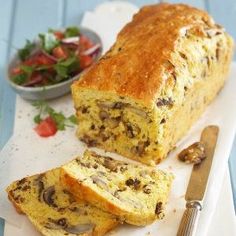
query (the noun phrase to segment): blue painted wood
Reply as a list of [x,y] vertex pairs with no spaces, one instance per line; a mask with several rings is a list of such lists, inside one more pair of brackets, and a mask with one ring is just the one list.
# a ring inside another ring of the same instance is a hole
[[[66,2],[65,17],[65,25],[78,25],[81,21],[82,18],[85,11],[90,11],[94,9],[96,5],[98,5],[104,2],[106,2],[106,0],[95,0],[91,1],[77,0],[70,0]],[[141,0],[131,0],[133,1],[128,1],[140,7],[141,6],[148,4],[158,3],[160,1],[158,0],[151,0],[147,1]],[[113,2],[111,0],[109,1]]]
[[106,1],[102,0],[94,0],[92,1],[93,3],[90,1],[76,0],[70,0],[68,1],[67,1],[65,13],[65,24],[68,25],[79,25],[80,22],[83,16],[83,13],[86,11],[94,9],[95,6]]
[[61,27],[61,21],[63,9],[62,8],[64,0],[49,0],[51,1],[43,0],[39,1],[25,0],[17,0],[17,9],[15,19],[16,26],[13,33],[12,38],[13,36],[12,45],[15,47],[22,47],[24,44],[26,39],[32,39],[36,37],[40,32],[44,32],[48,30],[48,28],[54,28]]
[[[13,110],[15,106],[15,93],[12,92],[14,91],[9,90],[5,80],[3,80],[1,84],[1,97],[2,105],[0,111],[1,111],[0,130],[1,130],[0,135],[0,147],[2,147],[11,135],[12,133],[12,129],[13,128],[9,129],[12,125],[14,121],[14,110]],[[5,31],[6,35],[5,36],[5,40],[7,40],[10,45],[12,40],[12,35],[14,31],[15,14],[16,10],[16,2],[12,1],[10,6],[11,8],[7,15],[9,19],[10,26],[8,31]],[[4,78],[5,76],[6,70],[6,66],[10,53],[10,49],[7,45],[5,52],[5,56],[3,59],[3,67],[5,64],[5,68],[1,68],[1,77]]]
[[[0,13],[1,17],[0,28],[3,29],[4,33],[1,32],[0,43],[1,50],[0,73],[0,113],[1,117],[0,124],[0,150],[12,134],[14,121],[15,101],[15,93],[11,90],[3,79],[7,62],[9,56],[16,52],[16,48],[21,48],[24,44],[26,39],[32,39],[40,32],[45,32],[50,27],[54,28],[61,27],[64,23],[64,10],[65,0],[49,0],[51,1],[43,0],[39,1],[23,0],[14,0],[10,1],[1,1]],[[1,219],[0,226],[0,235],[3,235],[3,229],[4,225]]]
[[210,1],[212,0],[207,0],[208,7],[211,14],[215,20],[217,22],[224,26],[227,31],[236,39],[236,25],[235,27],[236,19],[236,1],[234,0],[227,0],[221,1],[223,0],[218,0]]
[[[222,2],[221,0],[217,0],[211,1],[212,0],[207,0],[206,2],[209,11],[215,20],[217,22],[225,27],[226,31],[230,33],[234,38],[236,41],[236,27],[235,25],[236,21],[236,1],[234,0],[226,0]],[[235,136],[234,144],[232,148],[231,153],[229,160],[229,166],[230,170],[231,182],[233,193],[235,210],[236,212],[236,138]],[[235,52],[234,59],[235,61],[236,59],[236,54]],[[231,109],[236,109],[236,107],[235,107]]]
[[[9,130],[9,127],[13,124],[6,124],[6,122],[7,118],[12,115],[8,113],[3,109],[2,102],[5,97],[5,91],[6,89],[2,82],[3,81],[4,71],[4,66],[6,63],[8,52],[7,42],[10,36],[11,32],[11,28],[10,26],[13,21],[14,7],[13,1],[11,0],[9,1],[5,1],[1,3],[0,14],[1,15],[0,20],[0,26],[1,30],[0,39],[0,50],[1,54],[0,61],[0,111],[0,151],[3,146],[4,141],[6,142],[10,136],[11,131],[11,127]],[[4,226],[4,220],[0,219],[0,236],[3,236]],[[12,109],[14,109],[14,104],[9,104],[12,105]],[[14,98],[12,100],[14,103]],[[7,128],[4,129],[3,126]]]
[[206,9],[205,1],[203,0],[193,0],[195,1],[191,0],[172,0],[168,2],[177,3],[183,3],[191,5],[201,9]]
[[234,207],[236,210],[236,138],[235,138],[232,149],[230,156],[229,162],[230,174],[232,186],[232,189],[234,201]]

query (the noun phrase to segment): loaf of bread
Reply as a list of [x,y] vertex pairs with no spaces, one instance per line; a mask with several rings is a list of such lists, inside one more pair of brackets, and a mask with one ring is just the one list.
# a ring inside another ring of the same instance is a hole
[[79,138],[89,146],[97,146],[109,151],[113,151],[128,157],[150,165],[158,164],[172,150],[176,143],[188,130],[204,111],[208,104],[212,101],[223,86],[229,70],[233,48],[233,40],[206,12],[183,4],[171,4],[166,3],[143,7],[121,31],[118,35],[115,43],[109,51],[86,73],[72,85],[72,93],[79,123],[77,134]]
[[86,151],[83,157],[74,160],[61,167],[61,179],[62,185],[77,198],[85,200],[94,205],[117,216],[120,221],[124,221],[130,224],[137,225],[146,225],[151,223],[156,219],[161,219],[164,215],[163,209],[167,201],[173,175],[159,170],[158,171],[151,167],[118,161],[111,158],[102,156],[90,151]]
[[57,236],[66,235],[70,236],[75,235],[92,236],[90,235],[98,236],[103,235],[108,231],[116,226],[118,223],[114,216],[86,203],[82,200],[78,201],[65,189],[61,186],[59,181],[60,171],[58,168],[45,173],[24,178],[18,181],[13,182],[7,189],[8,195],[18,212],[26,214],[29,219],[42,234],[46,236]]

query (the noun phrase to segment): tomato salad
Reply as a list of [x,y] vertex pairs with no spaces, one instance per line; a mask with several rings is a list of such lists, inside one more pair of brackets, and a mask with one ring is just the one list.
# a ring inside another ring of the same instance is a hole
[[38,87],[56,84],[69,79],[80,73],[94,62],[101,49],[101,44],[95,44],[85,35],[80,32],[79,28],[75,27],[68,27],[63,31],[59,31],[50,29],[47,33],[39,34],[39,41],[37,42],[26,41],[26,45],[18,51],[19,62],[10,72],[10,79],[16,84],[26,87]]

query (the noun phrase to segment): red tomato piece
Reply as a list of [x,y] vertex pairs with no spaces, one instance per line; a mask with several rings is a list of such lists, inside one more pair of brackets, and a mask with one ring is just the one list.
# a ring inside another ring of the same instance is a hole
[[22,71],[20,67],[16,67],[12,69],[11,72],[12,75],[17,75],[22,73]]
[[52,52],[53,56],[59,59],[66,59],[68,56],[68,54],[66,50],[61,46],[57,46],[59,47],[55,47]]
[[80,55],[80,65],[81,69],[84,69],[90,66],[93,62],[93,58],[91,56],[87,55]]
[[31,66],[36,65],[36,61],[34,56],[31,57],[23,62],[24,65]]
[[43,137],[47,137],[55,135],[57,131],[57,127],[55,122],[50,116],[46,118],[37,125],[34,129],[37,133],[39,136]]
[[38,53],[40,54],[35,55],[35,60],[37,65],[53,65],[55,63],[54,60],[49,57],[48,58],[45,54],[41,53]]
[[60,31],[54,31],[53,33],[58,40],[60,40],[64,38],[64,33]]
[[87,36],[83,35],[81,35],[79,41],[79,47],[80,51],[84,51],[94,46],[94,44]]
[[37,54],[33,55],[25,61],[24,62],[23,64],[30,66],[37,65],[35,66],[46,65],[53,65],[55,63],[53,59],[52,59],[46,55],[40,52],[41,53],[35,53]]

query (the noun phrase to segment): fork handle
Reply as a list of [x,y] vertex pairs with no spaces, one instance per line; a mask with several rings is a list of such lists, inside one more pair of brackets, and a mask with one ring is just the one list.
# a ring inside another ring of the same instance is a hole
[[191,201],[186,203],[186,209],[182,217],[180,225],[178,231],[177,236],[193,236],[195,232],[200,212],[202,208],[201,203],[198,201]]

